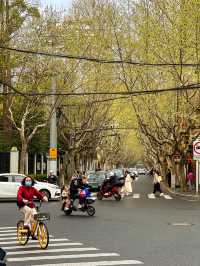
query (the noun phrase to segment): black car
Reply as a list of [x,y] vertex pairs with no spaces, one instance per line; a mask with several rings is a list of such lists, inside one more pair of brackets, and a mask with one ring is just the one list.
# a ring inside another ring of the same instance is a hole
[[88,180],[88,184],[92,187],[92,191],[98,191],[98,189],[105,179],[106,177],[106,172],[102,171],[93,171],[89,173],[88,174],[87,176]]

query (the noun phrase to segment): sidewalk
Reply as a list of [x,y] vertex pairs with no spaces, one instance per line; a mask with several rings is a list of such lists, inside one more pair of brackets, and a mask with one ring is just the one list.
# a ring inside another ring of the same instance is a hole
[[168,187],[168,185],[166,185],[163,181],[161,184],[161,188],[165,194],[166,193],[167,193],[174,197],[180,198],[184,198],[190,200],[200,200],[200,191],[197,195],[195,191],[193,192],[195,193],[188,191],[190,192],[179,192],[176,190],[174,190]]

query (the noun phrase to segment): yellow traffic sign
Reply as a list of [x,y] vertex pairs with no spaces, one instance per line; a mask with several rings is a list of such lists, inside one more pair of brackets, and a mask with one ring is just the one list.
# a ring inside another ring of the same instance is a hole
[[50,147],[49,152],[50,159],[56,159],[57,157],[57,149],[55,148],[51,148]]

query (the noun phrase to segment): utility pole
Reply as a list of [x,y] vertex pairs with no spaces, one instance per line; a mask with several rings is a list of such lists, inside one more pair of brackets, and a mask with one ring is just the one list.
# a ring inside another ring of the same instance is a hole
[[53,75],[52,80],[52,92],[51,101],[52,109],[52,113],[50,121],[50,141],[49,160],[49,171],[53,171],[56,176],[57,174],[57,126],[56,107],[56,99],[55,95],[56,91],[56,82],[55,75]]

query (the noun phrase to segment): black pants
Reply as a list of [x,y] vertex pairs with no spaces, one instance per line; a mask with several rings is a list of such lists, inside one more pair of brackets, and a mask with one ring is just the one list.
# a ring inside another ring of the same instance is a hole
[[160,183],[155,183],[154,186],[154,191],[153,192],[155,195],[156,191],[157,191],[161,193],[162,193],[161,186],[160,188]]

